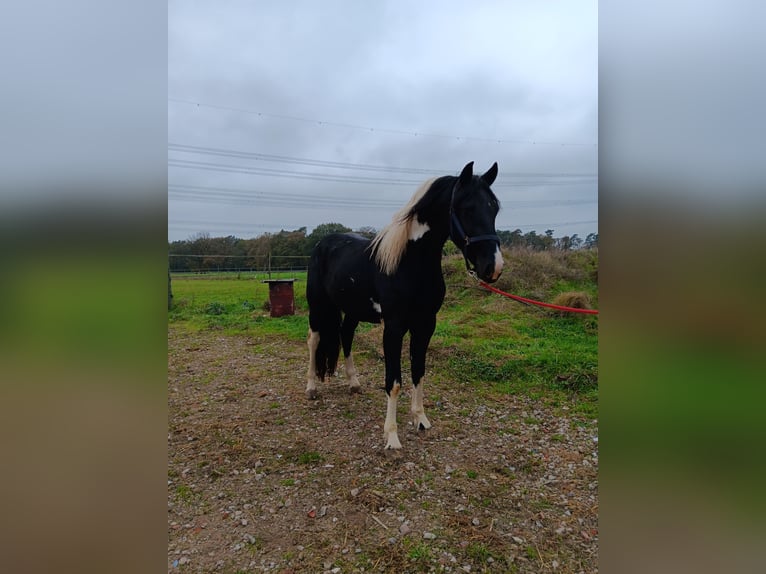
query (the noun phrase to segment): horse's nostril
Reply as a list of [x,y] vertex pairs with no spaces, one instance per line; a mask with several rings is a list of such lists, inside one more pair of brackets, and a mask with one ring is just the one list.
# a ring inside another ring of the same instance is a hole
[[494,264],[487,264],[484,269],[483,276],[486,278],[492,278],[494,274],[495,268]]

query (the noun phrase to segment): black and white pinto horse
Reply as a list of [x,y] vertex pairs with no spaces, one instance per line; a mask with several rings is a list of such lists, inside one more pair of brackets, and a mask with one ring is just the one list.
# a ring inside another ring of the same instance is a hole
[[468,269],[487,282],[495,282],[502,272],[503,262],[494,224],[500,205],[490,187],[498,174],[497,162],[482,176],[474,176],[472,162],[466,165],[459,176],[443,176],[426,181],[386,227],[371,241],[355,234],[331,234],[315,245],[309,264],[306,295],[309,306],[309,326],[308,345],[310,357],[306,394],[309,399],[317,399],[317,381],[335,372],[342,342],[345,359],[345,374],[352,392],[359,391],[360,386],[351,353],[354,332],[360,321],[384,324],[385,389],[387,396],[387,409],[384,429],[385,449],[401,449],[397,432],[396,405],[402,382],[401,351],[405,333],[410,332],[410,356],[413,391],[411,397],[411,413],[416,430],[424,430],[432,427],[423,409],[423,388],[426,353],[445,294],[445,286],[441,265],[443,247],[448,237],[461,249]]

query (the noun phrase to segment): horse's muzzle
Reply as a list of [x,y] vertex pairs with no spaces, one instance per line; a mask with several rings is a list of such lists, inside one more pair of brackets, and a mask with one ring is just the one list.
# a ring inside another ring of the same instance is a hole
[[484,262],[477,270],[477,273],[482,280],[488,283],[492,283],[498,280],[503,270],[504,263],[499,244],[492,260]]
[[502,272],[502,267],[498,272],[494,264],[489,264],[477,275],[484,281],[488,283],[492,283],[498,280]]

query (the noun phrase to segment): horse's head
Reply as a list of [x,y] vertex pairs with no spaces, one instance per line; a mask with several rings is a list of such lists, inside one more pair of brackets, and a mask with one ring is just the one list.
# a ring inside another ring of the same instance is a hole
[[498,171],[496,162],[481,176],[473,176],[473,161],[464,167],[453,189],[450,208],[450,235],[453,241],[463,253],[467,268],[471,271],[471,266],[480,279],[490,283],[496,281],[502,272],[503,261],[500,249],[500,242],[495,229],[495,219],[499,210],[499,202],[490,187],[496,178]]

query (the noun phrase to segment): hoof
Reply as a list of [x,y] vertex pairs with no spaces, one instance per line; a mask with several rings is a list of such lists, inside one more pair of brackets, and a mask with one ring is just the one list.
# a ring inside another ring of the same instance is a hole
[[306,396],[308,400],[314,400],[318,399],[318,394],[316,389],[311,389],[313,390],[307,390],[306,392]]
[[349,389],[350,394],[356,394],[361,393],[361,386],[357,384],[357,385],[350,386]]
[[402,446],[399,440],[396,432],[391,432],[393,433],[389,433],[386,445],[384,450],[398,450],[402,448]]
[[413,415],[413,424],[415,428],[419,431],[424,431],[430,429],[432,425],[425,415]]

